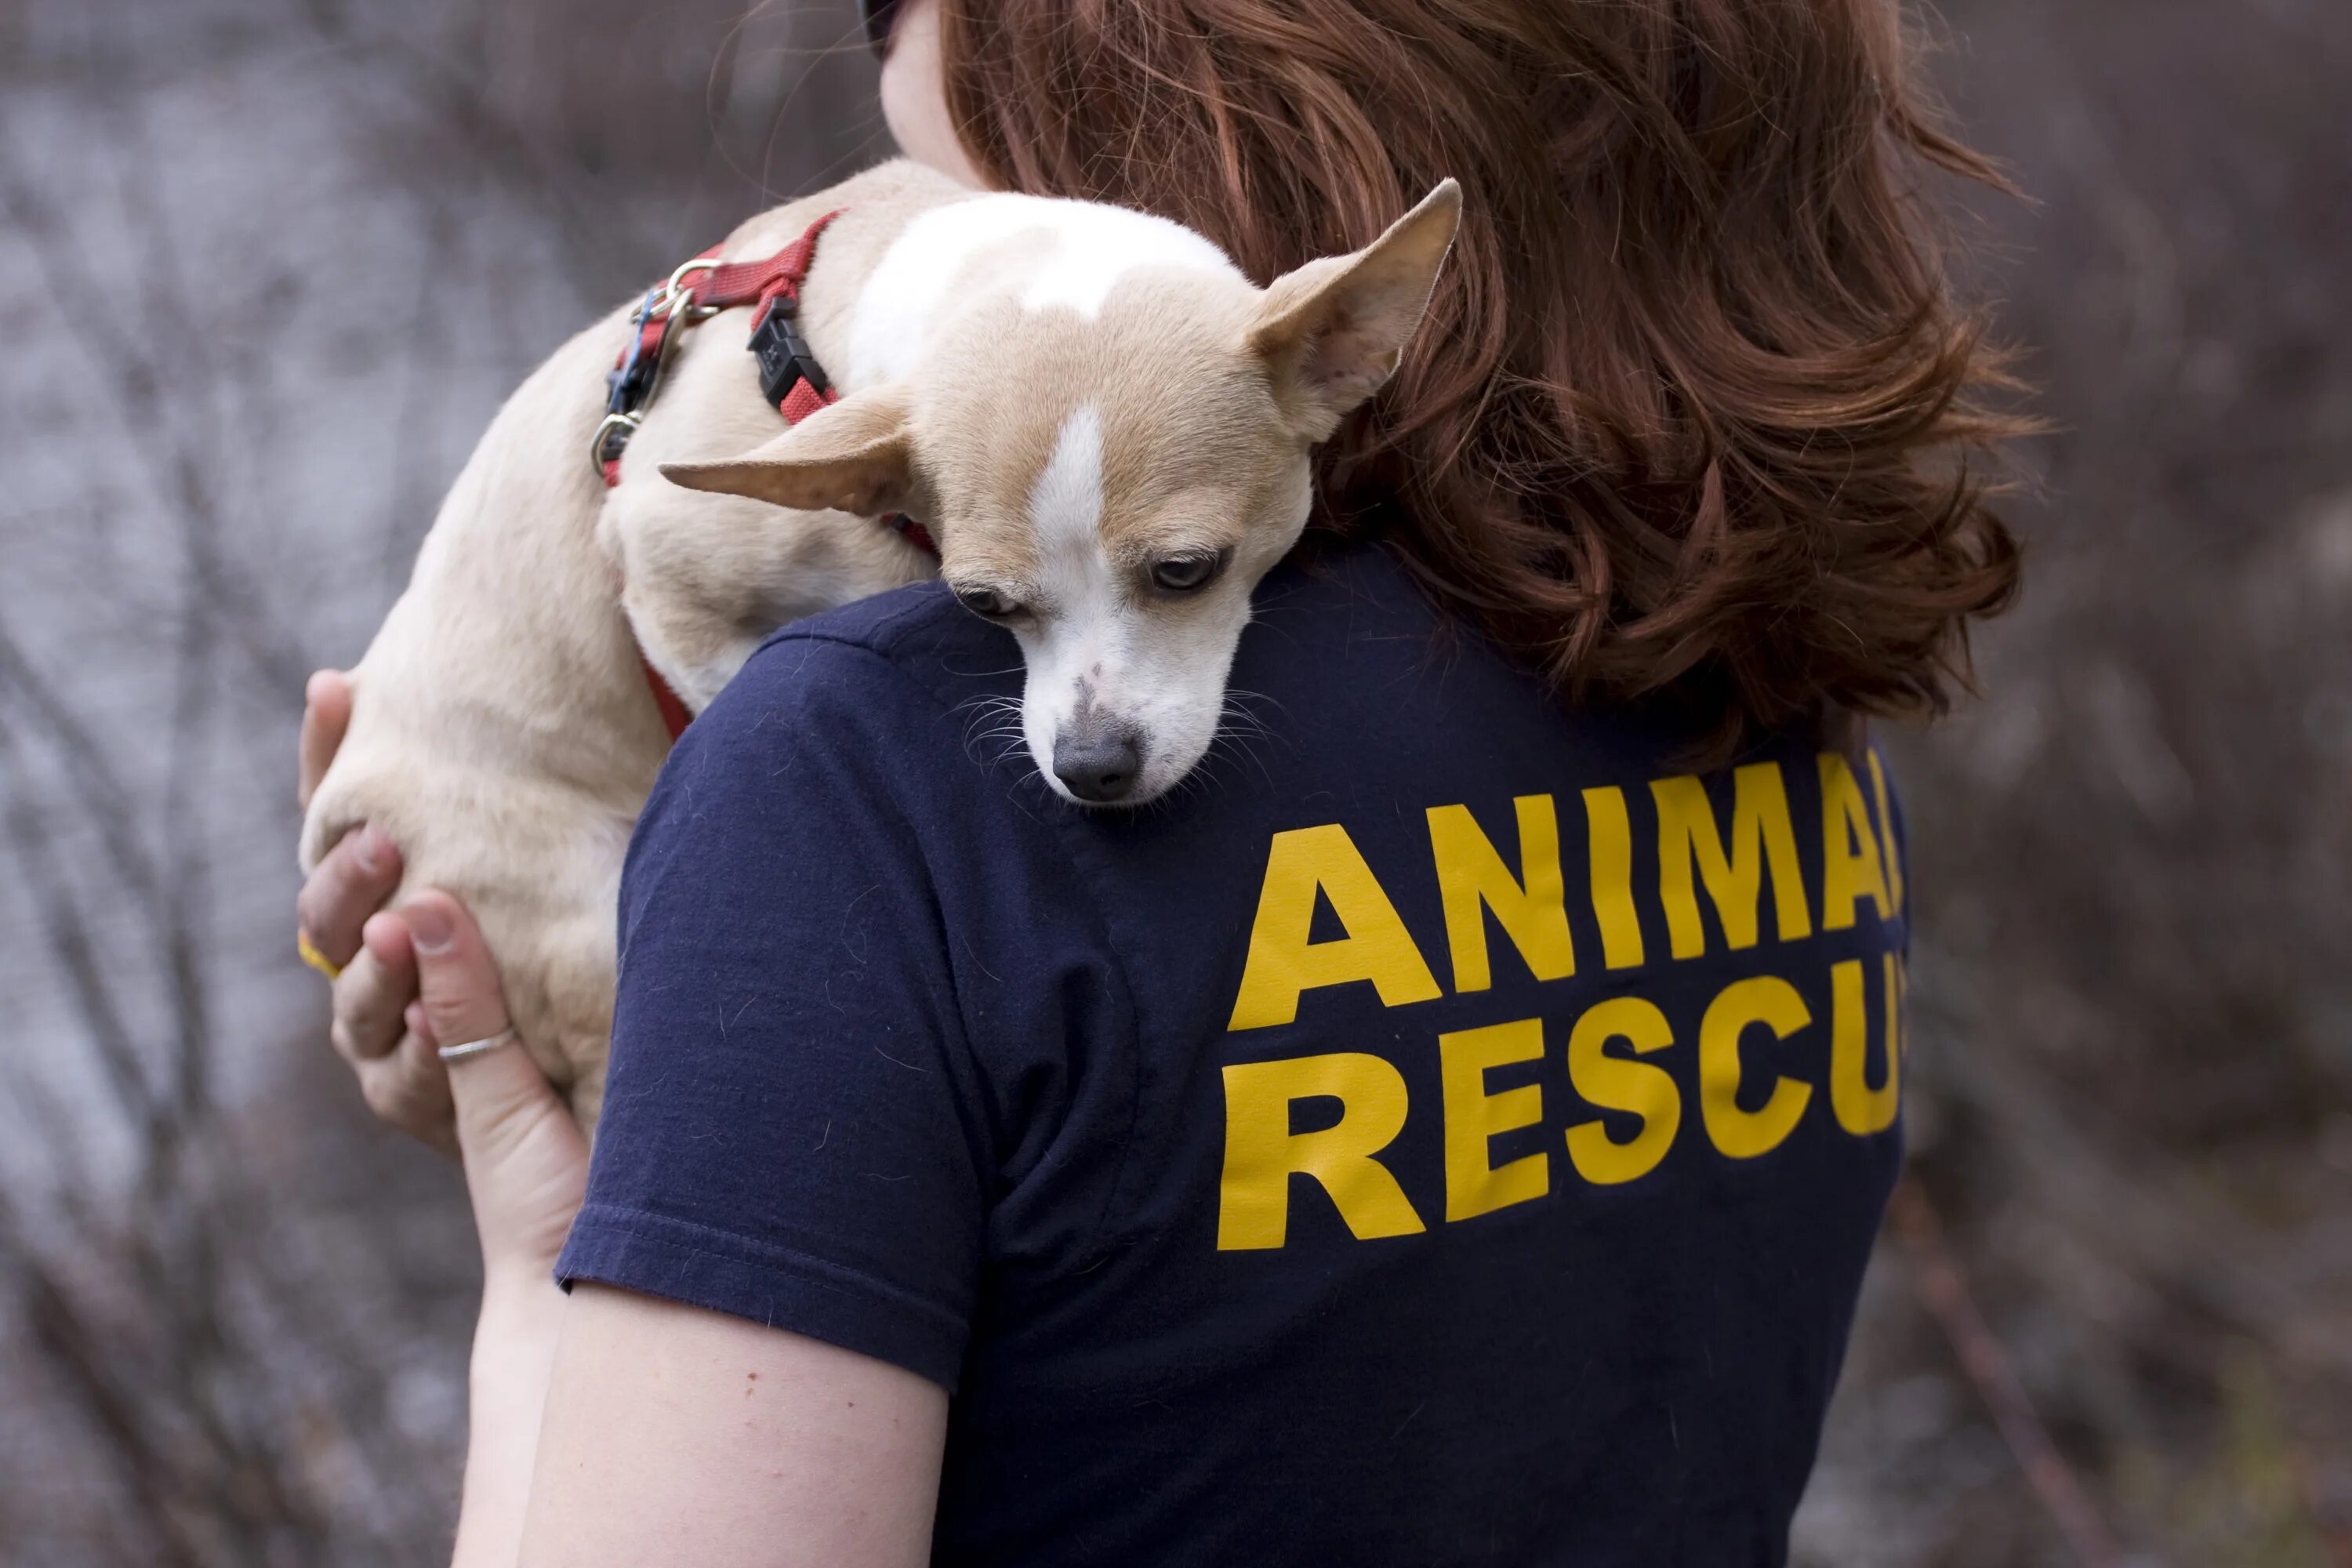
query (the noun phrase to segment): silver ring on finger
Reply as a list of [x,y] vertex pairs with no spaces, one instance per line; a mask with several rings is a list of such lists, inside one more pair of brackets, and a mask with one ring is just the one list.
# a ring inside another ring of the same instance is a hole
[[515,1031],[509,1027],[493,1036],[472,1041],[437,1047],[437,1055],[444,1063],[454,1063],[486,1054],[516,1042]]

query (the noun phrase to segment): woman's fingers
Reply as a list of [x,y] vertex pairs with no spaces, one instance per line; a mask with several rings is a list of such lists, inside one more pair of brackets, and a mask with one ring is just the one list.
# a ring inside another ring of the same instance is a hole
[[300,731],[298,802],[304,809],[345,736],[352,711],[352,689],[346,674],[333,669],[313,672],[306,687],[306,705]]
[[[446,1079],[455,1109],[457,1133],[482,1240],[487,1271],[495,1279],[543,1282],[585,1190],[586,1142],[539,1068],[519,1043],[509,1042],[446,1065]],[[446,894],[430,891],[417,895],[401,910],[414,945],[422,994],[412,1031],[449,1048],[501,1036],[510,1026],[495,967],[480,932],[463,907]]]
[[442,1046],[453,1046],[498,1035],[508,1026],[509,1020],[496,967],[478,926],[461,904],[446,893],[426,889],[404,903],[399,913],[408,931],[417,964],[425,1018]]
[[403,869],[401,857],[387,835],[370,823],[349,834],[321,858],[297,896],[298,928],[331,963],[349,964],[360,950],[362,930],[398,887]]
[[334,983],[331,1039],[339,1054],[354,1066],[383,1057],[397,1046],[407,1027],[404,1016],[418,995],[417,975],[408,927],[396,914],[378,913],[362,927],[362,947]]
[[[510,1026],[495,966],[478,926],[456,899],[429,890],[410,900],[402,910],[415,947],[419,973],[424,1030],[443,1049],[500,1037]],[[546,1079],[518,1042],[463,1058],[448,1067],[461,1145],[471,1167],[478,1158],[495,1161],[543,1113],[564,1114]]]
[[355,1068],[366,1101],[377,1118],[447,1153],[457,1153],[453,1110],[446,1075],[429,1037],[420,1037],[412,1022],[421,1022],[417,973],[410,930],[396,914],[379,913],[365,922],[362,949],[335,983],[331,1037],[337,1049]]

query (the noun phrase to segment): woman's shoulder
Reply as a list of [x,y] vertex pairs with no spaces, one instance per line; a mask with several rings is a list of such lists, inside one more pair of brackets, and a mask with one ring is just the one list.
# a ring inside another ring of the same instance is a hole
[[829,857],[902,857],[935,868],[961,861],[967,839],[1028,831],[1013,797],[1030,772],[1024,756],[1011,756],[1000,717],[1021,695],[1022,657],[1011,636],[961,609],[940,584],[902,588],[794,623],[770,637],[682,735],[665,763],[632,840],[631,861],[643,866],[683,856],[709,862],[766,858],[780,851],[804,868]]
[[793,621],[770,635],[713,706],[714,710],[740,687],[771,697],[803,682],[811,669],[847,672],[864,669],[870,679],[882,679],[884,667],[894,667],[927,689],[938,686],[929,676],[933,666],[950,671],[970,659],[1017,664],[1019,654],[1009,635],[962,610],[942,583],[933,580],[907,585]]
[[814,745],[840,754],[840,762],[905,769],[930,752],[962,757],[962,710],[1018,691],[1020,652],[1008,634],[962,611],[940,583],[928,582],[897,589],[793,622],[770,636],[713,702],[691,723],[670,764],[741,754],[791,752]]

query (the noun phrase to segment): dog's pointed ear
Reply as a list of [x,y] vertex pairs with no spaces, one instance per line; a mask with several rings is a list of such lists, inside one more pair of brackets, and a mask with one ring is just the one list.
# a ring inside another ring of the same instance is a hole
[[672,482],[692,489],[738,495],[805,510],[838,510],[869,517],[908,509],[917,485],[907,399],[901,387],[886,385],[853,395],[821,409],[754,450],[730,460],[662,464],[660,473]]
[[1248,335],[1248,347],[1265,362],[1279,401],[1295,426],[1311,442],[1320,442],[1393,374],[1408,341],[1423,317],[1458,226],[1462,205],[1460,186],[1449,177],[1366,248],[1348,256],[1318,258],[1275,280],[1266,290]]

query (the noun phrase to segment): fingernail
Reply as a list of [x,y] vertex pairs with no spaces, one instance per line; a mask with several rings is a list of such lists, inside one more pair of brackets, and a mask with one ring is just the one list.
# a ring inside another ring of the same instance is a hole
[[391,847],[389,837],[371,823],[361,827],[355,842],[354,856],[361,869],[373,875],[384,868],[386,853]]
[[420,952],[437,952],[447,949],[453,935],[452,923],[446,911],[436,903],[423,903],[405,912],[415,945]]

